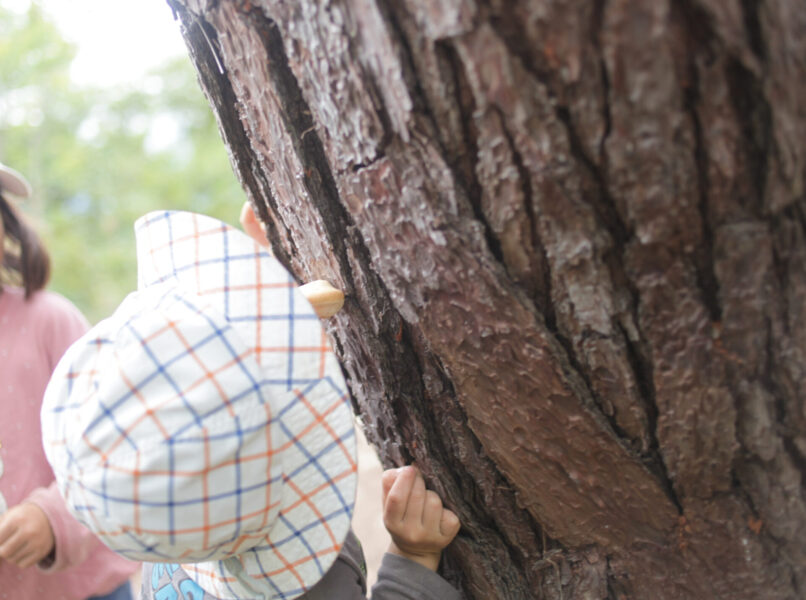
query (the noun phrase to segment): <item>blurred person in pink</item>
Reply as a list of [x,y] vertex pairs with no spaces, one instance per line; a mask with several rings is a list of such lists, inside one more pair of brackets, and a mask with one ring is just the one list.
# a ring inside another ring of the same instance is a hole
[[94,535],[71,516],[56,486],[42,447],[40,413],[43,394],[55,366],[67,347],[87,331],[88,323],[79,311],[65,298],[43,289],[48,281],[50,266],[49,257],[37,234],[22,218],[11,202],[11,196],[22,198],[30,196],[30,186],[18,172],[0,164],[0,338],[0,404],[4,412],[0,424],[0,600],[85,600],[89,598],[112,600],[131,599],[128,578],[139,567],[136,563],[123,559],[104,546]]

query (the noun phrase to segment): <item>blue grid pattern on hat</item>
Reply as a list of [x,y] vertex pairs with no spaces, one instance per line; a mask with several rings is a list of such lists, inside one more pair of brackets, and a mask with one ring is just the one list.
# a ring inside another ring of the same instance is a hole
[[[211,309],[194,306],[186,297],[170,292],[153,302],[157,287],[140,294],[139,304],[150,306],[124,319],[111,319],[108,325],[117,330],[117,376],[100,375],[96,369],[70,371],[67,378],[79,383],[84,376],[97,378],[89,387],[94,390],[93,413],[84,426],[78,451],[73,443],[69,461],[84,466],[72,491],[83,496],[77,511],[82,520],[93,522],[99,536],[113,539],[110,545],[123,554],[142,558],[175,558],[175,549],[182,546],[185,558],[202,559],[230,554],[232,548],[244,544],[243,534],[266,526],[271,512],[278,510],[278,501],[270,498],[271,486],[281,479],[281,470],[270,463],[274,452],[271,436],[277,428],[259,379],[260,372],[250,351],[223,319],[211,324]],[[88,353],[77,365],[95,363],[92,354],[105,346],[91,342],[85,346]],[[228,515],[227,519],[215,520],[216,512]],[[148,548],[149,557],[141,555]]]

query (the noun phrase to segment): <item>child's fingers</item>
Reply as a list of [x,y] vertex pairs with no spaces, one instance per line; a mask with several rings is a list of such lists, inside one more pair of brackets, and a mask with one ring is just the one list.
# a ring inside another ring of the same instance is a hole
[[396,524],[403,521],[405,517],[410,496],[415,480],[416,471],[410,467],[403,467],[398,472],[397,476],[388,493],[384,508],[384,518],[386,522]]
[[29,567],[35,564],[39,561],[38,552],[31,551],[22,556],[16,560],[16,564],[20,569],[24,569]]
[[457,535],[461,527],[460,521],[457,515],[449,509],[443,509],[441,516],[439,527],[441,534],[448,539],[448,543]]
[[10,562],[15,562],[15,559],[25,545],[25,536],[17,535],[16,532],[6,539],[6,540],[0,547],[0,558],[1,558]]
[[30,560],[34,557],[34,552],[29,547],[25,546],[13,555],[7,561],[13,564],[20,568],[24,568],[34,561]]
[[441,531],[441,522],[443,510],[442,502],[438,494],[434,491],[428,490],[426,494],[422,519],[423,526],[425,530],[434,534],[439,534]]
[[0,517],[0,549],[4,545],[7,540],[13,535],[16,530],[16,527],[13,521],[13,508]]
[[425,507],[427,492],[424,480],[419,470],[415,469],[415,478],[407,505],[404,519],[409,520],[414,524],[418,524],[423,522],[423,518]]
[[390,489],[391,491],[392,486],[397,478],[398,473],[398,469],[395,468],[387,470],[382,473],[381,481],[382,485],[382,504],[385,505]]

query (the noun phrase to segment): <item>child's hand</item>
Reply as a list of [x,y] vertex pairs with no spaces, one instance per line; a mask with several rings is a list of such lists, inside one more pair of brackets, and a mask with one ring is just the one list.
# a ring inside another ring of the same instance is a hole
[[453,540],[460,528],[459,519],[453,512],[443,507],[441,499],[435,492],[426,489],[424,479],[417,468],[409,466],[398,469],[384,471],[382,478],[384,515],[384,523],[392,538],[389,552],[412,560],[432,570],[437,570],[442,550]]
[[46,557],[53,550],[55,542],[49,519],[38,505],[31,503],[22,503],[12,508],[0,518],[0,559],[7,561],[23,569],[35,564]]

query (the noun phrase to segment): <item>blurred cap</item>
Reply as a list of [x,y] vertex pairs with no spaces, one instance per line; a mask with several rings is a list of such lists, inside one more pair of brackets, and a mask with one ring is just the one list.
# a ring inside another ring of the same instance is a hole
[[0,190],[9,192],[11,194],[21,198],[27,198],[31,196],[32,191],[30,185],[23,175],[17,171],[1,163],[0,164]]

